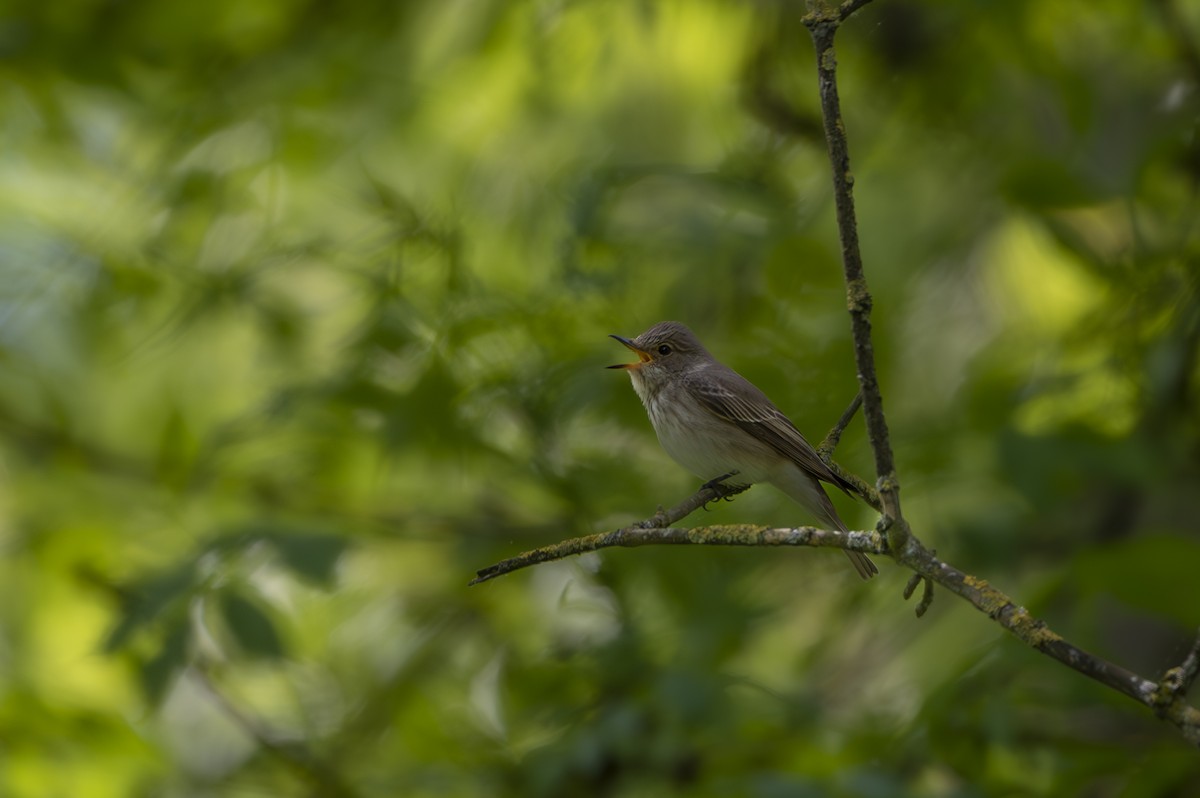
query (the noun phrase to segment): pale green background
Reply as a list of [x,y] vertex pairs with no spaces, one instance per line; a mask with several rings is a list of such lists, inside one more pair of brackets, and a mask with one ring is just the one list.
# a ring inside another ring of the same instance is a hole
[[[828,550],[620,549],[465,587],[475,569],[526,548],[619,526],[690,494],[697,482],[663,455],[625,376],[603,369],[626,355],[607,333],[635,334],[664,317],[690,322],[716,354],[763,387],[809,436],[819,440],[857,390],[810,46],[799,3],[677,2],[103,2],[11,0],[0,15],[0,794],[17,797],[327,795],[335,780],[356,796],[1150,796],[1200,793],[1197,753],[1142,707],[1021,646],[982,615],[943,592],[920,622],[899,595],[908,575],[886,562],[869,585]],[[1193,2],[877,2],[841,31],[839,58],[881,376],[907,513],[917,533],[951,563],[995,582],[1073,641],[1151,679],[1180,660],[1200,619],[1197,225],[1200,8]],[[765,487],[688,521],[801,524],[811,520]],[[235,714],[328,771],[322,783],[248,736]],[[842,464],[869,478],[871,456],[857,422],[837,453]],[[871,511],[837,499],[852,526],[871,527]]]

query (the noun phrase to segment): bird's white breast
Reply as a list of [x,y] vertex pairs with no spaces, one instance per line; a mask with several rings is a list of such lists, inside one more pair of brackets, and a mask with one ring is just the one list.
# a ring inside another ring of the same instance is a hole
[[656,391],[650,388],[637,372],[631,374],[634,387],[646,408],[661,445],[674,460],[702,479],[707,481],[735,471],[738,477],[728,481],[735,484],[750,484],[769,480],[775,467],[780,465],[780,458],[773,450],[731,422],[719,417],[686,392],[685,387],[668,385]]

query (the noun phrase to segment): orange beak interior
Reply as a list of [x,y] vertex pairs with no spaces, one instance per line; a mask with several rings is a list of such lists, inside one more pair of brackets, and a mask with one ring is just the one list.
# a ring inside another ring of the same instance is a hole
[[635,369],[640,368],[642,364],[649,362],[652,358],[650,354],[636,346],[632,340],[618,335],[609,335],[639,356],[639,363],[618,364],[607,367],[611,369]]

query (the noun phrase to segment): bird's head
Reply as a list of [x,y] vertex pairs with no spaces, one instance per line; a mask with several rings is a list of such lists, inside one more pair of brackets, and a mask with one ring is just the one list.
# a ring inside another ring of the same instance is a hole
[[630,339],[616,334],[609,336],[620,342],[638,356],[638,362],[612,365],[608,368],[628,370],[636,382],[640,380],[655,382],[694,367],[699,363],[712,358],[707,351],[687,326],[679,322],[667,321],[656,324],[636,338]]

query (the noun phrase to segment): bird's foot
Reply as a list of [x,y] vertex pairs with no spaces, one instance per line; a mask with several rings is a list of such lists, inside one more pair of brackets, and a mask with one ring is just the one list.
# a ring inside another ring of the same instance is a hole
[[729,484],[724,481],[736,475],[738,471],[733,471],[708,481],[701,486],[701,490],[711,490],[716,494],[713,498],[703,504],[703,509],[708,510],[708,504],[714,501],[732,501],[734,496],[749,489],[750,485]]
[[729,486],[723,485],[724,480],[728,479],[734,476],[739,472],[735,470],[712,479],[702,484],[701,489],[720,490]]

